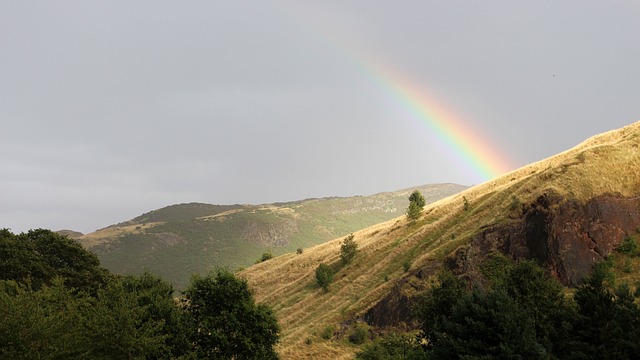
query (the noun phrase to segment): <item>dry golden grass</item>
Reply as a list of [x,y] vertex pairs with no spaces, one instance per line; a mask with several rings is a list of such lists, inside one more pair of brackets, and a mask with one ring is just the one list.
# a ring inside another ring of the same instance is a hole
[[[429,268],[436,272],[445,256],[461,246],[483,226],[507,221],[515,198],[522,203],[529,203],[542,194],[550,191],[580,201],[604,194],[617,194],[628,197],[640,195],[640,121],[621,129],[596,136],[563,153],[522,168],[427,206],[421,219],[415,224],[408,223],[404,217],[382,223],[355,233],[355,239],[359,247],[359,253],[351,264],[341,269],[339,257],[341,238],[306,250],[301,254],[287,254],[243,270],[239,275],[247,279],[258,301],[272,306],[283,329],[281,342],[277,349],[283,359],[311,358],[316,359],[351,359],[358,349],[339,336],[326,341],[321,335],[327,327],[343,329],[346,324],[360,317],[372,306],[382,299],[404,274],[402,263],[409,262],[412,268]],[[315,283],[315,270],[322,261],[338,269],[328,293],[324,293]],[[464,209],[465,198],[469,209]]]
[[198,217],[195,219],[206,221],[217,220],[221,218],[223,219],[230,215],[240,212],[245,211],[244,209],[233,209],[225,211],[212,215],[210,215]]
[[145,230],[162,224],[162,222],[149,222],[151,223],[129,225],[113,226],[101,229],[89,234],[84,235],[77,239],[86,249],[89,249],[104,242],[107,242],[122,235],[134,233],[141,233]]

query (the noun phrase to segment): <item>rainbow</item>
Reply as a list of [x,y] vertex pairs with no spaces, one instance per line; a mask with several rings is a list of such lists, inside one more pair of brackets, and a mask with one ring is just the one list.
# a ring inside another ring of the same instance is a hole
[[490,180],[515,168],[509,159],[492,146],[492,142],[484,138],[481,133],[463,121],[441,101],[434,100],[435,96],[427,94],[426,90],[390,68],[374,64],[370,61],[359,60],[361,67],[374,82],[394,101],[400,104],[407,110],[441,142],[444,147],[463,163],[465,167],[470,167],[482,180]]
[[280,9],[292,19],[301,27],[312,30],[310,36],[317,35],[344,57],[367,78],[374,83],[394,102],[398,104],[411,113],[413,118],[420,122],[434,137],[438,139],[445,150],[459,160],[464,168],[469,168],[479,178],[486,181],[496,177],[514,169],[513,163],[504,153],[493,147],[492,142],[457,116],[449,108],[443,101],[438,101],[435,96],[428,94],[425,89],[409,79],[391,66],[382,63],[377,57],[367,53],[361,49],[355,41],[349,39],[348,34],[338,32],[334,26],[329,26],[316,16],[318,8],[313,11],[294,6],[290,3]]

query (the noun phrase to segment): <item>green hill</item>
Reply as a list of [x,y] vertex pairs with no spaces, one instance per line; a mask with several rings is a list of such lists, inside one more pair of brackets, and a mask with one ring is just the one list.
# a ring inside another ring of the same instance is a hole
[[[337,197],[305,200],[292,202],[261,205],[215,205],[196,203],[174,205],[146,213],[126,222],[111,226],[79,237],[78,241],[86,248],[98,254],[102,265],[115,273],[137,273],[148,270],[161,276],[171,282],[179,289],[184,288],[192,273],[205,273],[217,266],[226,266],[233,270],[251,265],[267,251],[275,256],[314,246],[372,225],[399,216],[405,212],[410,194],[415,188],[400,191],[381,193],[369,196]],[[464,190],[464,186],[452,184],[436,184],[417,188],[424,194],[428,204]]]

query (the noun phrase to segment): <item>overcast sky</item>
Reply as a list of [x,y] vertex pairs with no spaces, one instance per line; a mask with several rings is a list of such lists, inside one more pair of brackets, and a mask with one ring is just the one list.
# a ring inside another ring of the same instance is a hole
[[640,3],[634,0],[436,1],[134,1],[40,1],[4,0],[0,4],[0,226],[19,232],[32,228],[73,229],[86,233],[174,203],[192,202],[257,204],[314,197],[364,195],[429,183],[452,182],[471,186],[486,180],[458,158],[458,154],[393,96],[366,66],[381,62],[432,95],[510,163],[513,169],[566,150],[590,136],[640,120]]

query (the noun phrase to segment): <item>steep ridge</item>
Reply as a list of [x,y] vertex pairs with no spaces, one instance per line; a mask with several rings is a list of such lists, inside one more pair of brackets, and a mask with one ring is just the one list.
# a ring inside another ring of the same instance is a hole
[[[228,267],[233,270],[251,265],[267,251],[274,256],[319,244],[373,224],[399,216],[405,211],[412,188],[366,196],[321,198],[285,203],[257,205],[214,205],[197,203],[173,205],[141,215],[131,220],[79,237],[78,241],[86,248],[98,254],[103,266],[116,273],[138,273],[147,270],[160,275],[171,282],[179,289],[184,288],[192,273],[205,273],[217,266]],[[465,189],[464,186],[452,184],[435,184],[418,187],[428,201],[432,202]]]
[[[569,150],[545,160],[530,165],[427,206],[420,220],[412,224],[402,217],[358,231],[354,235],[360,251],[352,263],[343,267],[339,261],[341,238],[309,249],[301,254],[288,254],[244,270],[239,274],[248,280],[255,292],[257,300],[273,306],[283,328],[283,338],[278,350],[284,359],[304,358],[331,359],[352,358],[357,348],[343,338],[353,321],[364,321],[373,326],[411,327],[408,317],[408,309],[415,296],[425,289],[435,273],[445,266],[474,281],[482,282],[478,267],[492,251],[500,251],[514,258],[536,258],[567,285],[575,285],[590,270],[593,263],[600,260],[618,246],[624,237],[634,234],[640,225],[640,123],[634,123],[624,128],[595,136]],[[315,283],[315,270],[320,262],[328,263],[337,270],[329,292],[325,294]]]

